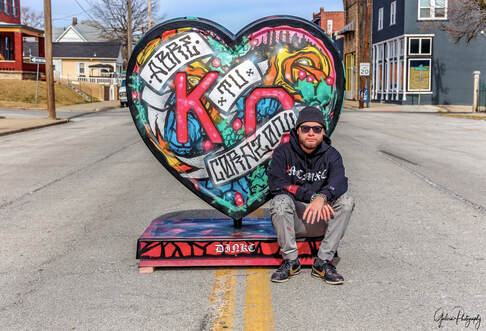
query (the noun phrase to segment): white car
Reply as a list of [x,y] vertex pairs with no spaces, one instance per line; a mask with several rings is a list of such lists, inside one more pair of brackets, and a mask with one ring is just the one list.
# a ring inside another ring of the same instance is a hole
[[128,105],[127,100],[126,83],[126,79],[122,80],[121,85],[119,88],[119,99],[121,107],[125,107]]

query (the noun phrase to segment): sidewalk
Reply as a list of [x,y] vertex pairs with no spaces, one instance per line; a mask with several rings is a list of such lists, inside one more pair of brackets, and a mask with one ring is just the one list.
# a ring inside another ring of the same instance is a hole
[[368,108],[359,109],[358,101],[346,100],[344,102],[343,108],[347,110],[366,112],[413,112],[432,113],[436,113],[441,116],[476,119],[486,119],[486,112],[471,112],[472,107],[468,105],[403,105],[388,103],[371,102]]
[[[44,117],[39,117],[39,111],[32,110],[10,109],[7,111],[0,111],[0,136],[44,127],[54,125],[61,124],[69,122],[69,118],[79,116],[79,114],[74,116],[67,116],[68,118],[57,119],[54,120],[47,118],[47,113]],[[118,101],[104,101],[102,102],[98,102],[65,106],[56,108],[56,113],[68,112],[71,113],[92,113],[117,108],[120,106]]]

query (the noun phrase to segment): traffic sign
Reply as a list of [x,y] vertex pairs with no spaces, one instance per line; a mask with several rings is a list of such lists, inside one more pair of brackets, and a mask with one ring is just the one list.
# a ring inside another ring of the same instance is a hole
[[370,63],[360,63],[359,70],[359,75],[362,76],[369,76],[370,74]]
[[31,61],[32,63],[45,64],[46,62],[45,58],[35,57],[31,57]]

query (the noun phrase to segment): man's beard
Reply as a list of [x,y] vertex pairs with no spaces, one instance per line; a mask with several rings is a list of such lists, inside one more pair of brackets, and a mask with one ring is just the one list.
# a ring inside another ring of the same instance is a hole
[[312,150],[316,148],[320,145],[322,141],[321,141],[317,138],[312,138],[316,140],[313,142],[308,142],[303,138],[299,137],[299,143],[306,148],[310,150]]

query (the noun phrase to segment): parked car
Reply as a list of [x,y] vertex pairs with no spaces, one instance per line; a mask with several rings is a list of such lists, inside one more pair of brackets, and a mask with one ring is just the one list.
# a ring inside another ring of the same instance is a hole
[[127,100],[126,83],[126,79],[122,80],[121,84],[119,88],[119,99],[121,107],[125,107],[128,105]]

